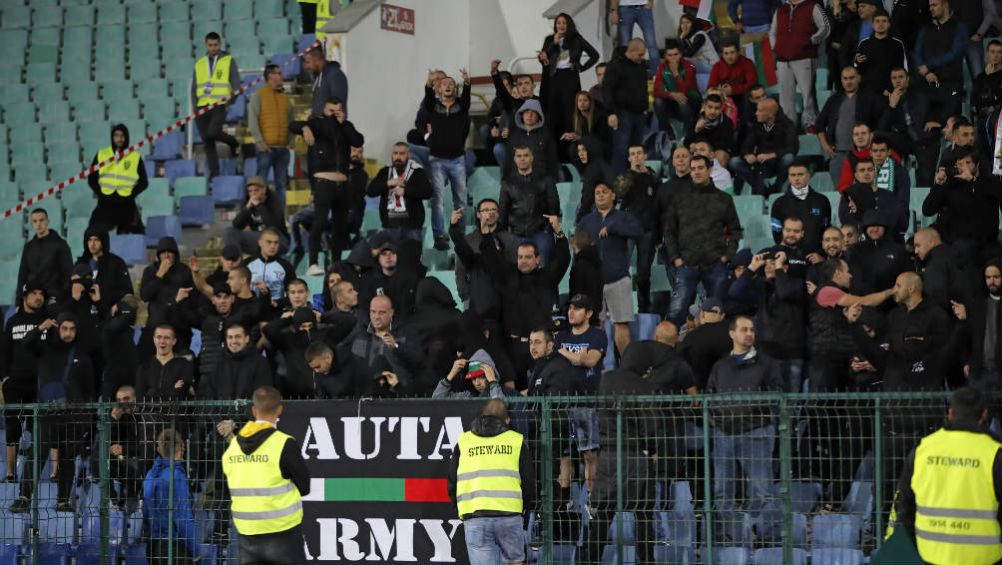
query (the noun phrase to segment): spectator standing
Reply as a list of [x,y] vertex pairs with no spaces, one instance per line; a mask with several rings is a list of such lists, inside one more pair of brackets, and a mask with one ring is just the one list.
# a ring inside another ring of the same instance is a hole
[[854,176],[856,168],[856,163],[861,159],[870,158],[870,147],[873,137],[872,129],[865,123],[857,123],[852,128],[852,143],[849,150],[846,153],[840,168],[840,173],[839,177],[835,179],[837,188],[840,192],[844,192],[850,185],[854,183]]
[[520,145],[514,148],[514,170],[501,185],[499,204],[499,225],[516,236],[521,243],[532,242],[542,258],[543,265],[552,259],[553,240],[552,235],[545,230],[553,224],[549,217],[559,218],[561,212],[559,198],[553,179],[546,171],[537,168],[533,151],[528,146]]
[[[627,151],[629,146],[642,142],[646,130],[645,115],[649,106],[647,94],[647,66],[644,61],[645,46],[643,40],[631,39],[627,45],[623,54],[613,59],[608,65],[603,82],[603,101],[609,113],[608,124],[613,131],[612,166],[615,173],[621,172],[627,168]],[[652,58],[653,72],[657,69],[657,57]]]
[[153,332],[155,354],[141,365],[136,376],[136,394],[138,398],[148,402],[160,400],[186,400],[193,396],[193,365],[188,359],[176,355],[175,350],[178,341],[174,328],[168,325],[158,325]]
[[797,115],[794,96],[797,87],[803,95],[803,117],[801,126],[809,130],[815,123],[817,108],[814,92],[814,73],[817,63],[817,48],[829,37],[831,25],[822,5],[816,3],[812,0],[786,0],[775,12],[769,34],[769,40],[776,58],[778,80],[780,87],[780,106],[790,121],[796,123]]
[[508,178],[515,174],[517,167],[514,161],[514,155],[516,148],[524,146],[530,149],[533,156],[534,168],[539,174],[548,176],[555,181],[558,177],[559,160],[557,146],[552,132],[545,127],[545,118],[540,107],[540,102],[530,98],[524,102],[516,113],[508,137],[506,154],[511,156],[511,161],[503,170],[502,178]]
[[89,226],[105,230],[116,229],[118,234],[146,232],[136,204],[136,199],[148,186],[147,172],[140,151],[134,151],[120,158],[115,158],[118,153],[127,149],[130,143],[128,128],[123,124],[116,124],[111,131],[111,145],[99,151],[92,160],[91,167],[102,161],[114,159],[108,164],[88,175],[88,184],[98,200],[97,205],[90,216]]
[[677,41],[669,41],[666,45],[663,59],[658,66],[654,78],[654,108],[660,129],[669,133],[673,140],[675,136],[671,120],[681,121],[683,133],[691,128],[698,112],[700,98],[696,82],[696,69],[691,61],[683,58],[681,46]]
[[1002,313],[999,306],[1002,301],[1002,264],[997,260],[992,260],[984,267],[983,274],[985,294],[980,294],[965,303],[951,300],[952,311],[962,325],[967,342],[965,347],[964,370],[968,386],[987,394],[998,390],[1002,385],[1002,340],[1000,336]]
[[[636,273],[638,311],[645,313],[650,312],[651,270],[659,241],[656,234],[663,233],[660,224],[660,215],[658,210],[657,191],[660,183],[657,174],[646,165],[647,155],[642,146],[630,146],[629,151],[629,169],[617,177],[616,181],[620,202],[620,210],[628,212],[638,221],[643,234],[634,241],[637,250]],[[600,233],[589,233],[593,236],[598,235],[600,253],[604,255],[605,251]],[[628,247],[627,255],[631,254]]]
[[219,175],[219,163],[215,142],[222,142],[229,146],[232,155],[236,156],[239,143],[234,137],[223,130],[227,112],[228,98],[242,86],[237,63],[229,53],[221,51],[221,38],[217,32],[209,32],[205,37],[206,54],[196,60],[192,82],[191,99],[195,108],[202,110],[217,102],[221,103],[196,118],[195,122],[202,140],[210,179]]
[[151,559],[167,561],[168,555],[173,555],[176,564],[187,565],[201,562],[201,549],[196,531],[188,478],[184,461],[185,442],[181,434],[170,427],[161,431],[156,440],[156,457],[144,480],[144,503],[143,512],[149,536],[149,555]]
[[264,87],[255,90],[250,99],[247,109],[247,122],[256,147],[257,173],[266,179],[270,169],[275,183],[275,193],[283,210],[288,180],[288,169],[291,150],[294,146],[294,140],[289,134],[289,126],[293,121],[293,108],[291,102],[285,92],[282,70],[279,65],[270,64],[265,67],[264,75],[266,83]]
[[[745,107],[745,96],[749,89],[758,82],[758,76],[754,63],[740,52],[737,43],[733,41],[721,41],[722,54],[721,59],[713,65],[708,83],[708,88],[719,87],[724,96],[732,98],[736,107],[743,111]],[[733,0],[728,4],[729,12],[732,4],[742,3],[746,5],[756,0],[749,0],[745,2],[741,0]],[[768,27],[772,17],[770,8],[769,20],[763,24]],[[741,26],[740,22],[735,26]]]
[[[601,259],[597,247],[589,234],[583,230],[576,230],[571,240],[571,250],[573,254],[573,262],[569,275],[569,292],[571,296],[581,294],[588,297],[593,305],[603,304],[603,293],[604,285],[602,281]],[[598,311],[592,316],[590,323],[597,326],[599,322]]]
[[366,196],[379,198],[379,212],[383,229],[395,239],[412,239],[421,241],[425,217],[423,201],[432,197],[433,191],[423,167],[411,159],[408,145],[403,142],[396,142],[392,148],[390,164],[382,168],[374,177],[366,189]]
[[[319,118],[325,115],[324,107],[329,99],[336,99],[342,101],[344,114],[347,115],[348,91],[348,81],[338,61],[327,61],[325,55],[323,46],[309,49],[304,57],[304,67],[314,75],[310,117]],[[320,2],[328,2],[331,0],[320,0]]]
[[801,393],[807,345],[805,327],[807,300],[805,285],[806,269],[801,269],[804,276],[796,276],[792,273],[785,251],[772,253],[772,258],[762,254],[754,256],[748,268],[754,274],[761,268],[763,276],[755,279],[759,287],[760,303],[756,323],[759,329],[759,342],[763,351],[778,362],[786,393]]
[[892,193],[896,199],[896,211],[897,215],[893,220],[894,238],[899,242],[903,242],[905,233],[909,226],[911,182],[908,172],[899,162],[896,155],[892,153],[888,139],[883,136],[875,136],[871,142],[869,152],[874,164],[876,173],[874,183],[877,189]]
[[224,239],[226,245],[237,245],[243,253],[253,254],[257,252],[259,239],[265,229],[278,230],[280,238],[280,252],[284,253],[289,247],[289,237],[285,223],[284,198],[269,189],[263,176],[252,176],[246,180],[246,201],[233,219],[232,228],[227,230]]
[[890,74],[892,69],[907,66],[907,51],[903,42],[899,39],[890,35],[890,16],[881,8],[877,8],[872,20],[873,34],[860,40],[853,56],[852,64],[860,71],[861,77],[860,88],[875,95],[880,96],[893,90]]
[[842,68],[853,65],[857,48],[860,42],[872,35],[874,29],[872,21],[878,7],[879,0],[857,0],[855,18],[850,17],[841,30],[841,35],[832,34],[832,40],[838,39],[838,66]]
[[689,149],[692,156],[704,156],[710,159],[712,166],[710,172],[711,181],[716,188],[733,196],[733,178],[728,169],[723,166],[717,161],[715,148],[712,144],[709,139],[703,138],[690,143]]
[[29,214],[35,236],[24,244],[18,273],[16,301],[20,303],[24,286],[29,281],[42,286],[45,290],[47,300],[52,303],[65,294],[68,289],[72,263],[70,248],[58,233],[49,229],[49,219],[47,211],[43,208],[36,208]]
[[658,57],[658,43],[654,25],[654,19],[652,7],[654,0],[611,0],[609,7],[609,24],[617,26],[619,46],[627,45],[633,40],[634,26],[639,25],[643,38],[641,46],[645,46],[648,53],[648,60],[650,67],[649,74],[655,74]]
[[[987,63],[984,72],[974,78],[971,93],[970,102],[972,109],[974,123],[979,125],[977,129],[979,138],[982,144],[989,143],[989,139],[982,125],[1002,107],[1002,64],[1002,41],[993,38],[986,47],[986,55]],[[991,142],[994,146],[994,138]]]
[[957,256],[975,265],[981,264],[981,254],[986,251],[986,246],[996,240],[998,235],[998,216],[1002,194],[998,181],[990,175],[981,174],[977,155],[972,150],[961,154],[956,163],[956,172],[946,184],[934,186],[922,204],[922,213],[927,216],[940,214],[939,226],[945,240],[951,244]]
[[822,233],[830,226],[831,216],[831,206],[829,200],[810,186],[810,175],[809,168],[801,162],[794,162],[788,169],[789,188],[773,202],[771,212],[771,225],[774,241],[778,244],[782,239],[784,221],[789,218],[800,218],[804,225],[804,235],[802,249],[809,253],[820,250],[822,246]]
[[465,208],[467,201],[465,156],[465,143],[470,127],[470,102],[471,88],[468,74],[464,68],[460,72],[463,79],[462,93],[457,92],[458,86],[453,78],[445,77],[438,82],[437,90],[433,90],[431,72],[425,88],[425,95],[422,105],[428,116],[428,134],[427,141],[430,152],[430,168],[433,191],[432,202],[432,225],[435,249],[448,250],[448,240],[445,233],[444,204],[444,195],[446,180],[451,185],[453,210]]
[[249,329],[238,321],[228,323],[225,329],[225,345],[222,356],[217,364],[211,377],[199,383],[198,397],[210,400],[227,400],[250,399],[254,390],[263,386],[273,386],[272,372],[267,361],[252,343]]
[[134,339],[137,313],[139,303],[134,295],[128,294],[111,306],[110,315],[99,328],[102,359],[114,359],[114,363],[106,363],[102,377],[101,400],[114,398],[115,391],[124,386],[132,387],[139,364],[137,349]]
[[[727,6],[727,12],[732,21],[737,32],[749,34],[769,32],[775,11],[780,4],[779,0],[729,0]],[[738,11],[739,7],[741,11],[739,15]]]
[[134,294],[133,286],[126,263],[118,256],[111,253],[108,232],[92,228],[88,228],[84,233],[84,252],[76,261],[76,265],[86,265],[90,272],[93,283],[99,286],[102,298],[109,305],[117,304],[126,294]]
[[583,142],[590,142],[597,157],[604,162],[611,150],[611,131],[608,126],[607,115],[603,107],[586,92],[581,91],[575,96],[574,109],[569,127],[559,138],[568,145],[566,153],[562,146],[560,150],[562,159],[569,154],[573,164],[577,164],[577,147]]
[[727,261],[736,253],[742,230],[732,198],[718,190],[709,182],[711,158],[703,156],[694,156],[690,162],[690,174],[692,183],[688,190],[673,200],[675,204],[667,216],[664,235],[666,255],[673,266],[670,276],[674,290],[668,315],[669,320],[679,326],[685,321],[685,313],[694,300],[698,284],[701,280],[707,291],[707,296],[721,298],[725,290]]
[[903,158],[914,153],[918,163],[916,170],[916,186],[931,186],[940,147],[940,129],[945,121],[931,113],[930,102],[926,93],[919,89],[911,87],[907,70],[902,67],[891,69],[890,76],[892,89],[887,93],[887,107],[878,124],[878,129],[891,139],[894,150]]
[[[155,442],[147,437],[147,430],[141,415],[137,415],[135,408],[136,400],[134,387],[130,385],[123,385],[116,390],[113,397],[116,404],[109,411],[108,425],[109,429],[109,476],[120,483],[119,491],[111,493],[113,508],[123,509],[129,514],[138,506],[139,498],[143,493],[143,480],[146,469],[152,462],[147,452]],[[104,439],[97,436],[91,448],[90,465],[99,465],[100,442]]]
[[872,132],[879,120],[883,107],[883,101],[867,92],[859,92],[860,74],[854,67],[844,67],[840,74],[843,90],[832,94],[819,115],[815,124],[818,138],[824,153],[829,158],[829,169],[834,179],[839,179],[845,156],[853,149],[853,128],[858,124],[866,124]]
[[909,254],[903,245],[896,243],[888,233],[888,222],[884,219],[887,214],[877,210],[871,210],[865,214],[862,224],[866,232],[866,238],[853,246],[848,255],[854,276],[851,288],[855,294],[872,293],[893,286],[895,278],[901,273],[907,270],[910,264]]
[[499,248],[509,266],[516,263],[516,250],[519,244],[519,238],[509,231],[499,230],[499,203],[493,199],[487,198],[480,201],[477,206],[477,227],[467,234],[463,234],[461,220],[464,211],[458,210],[453,212],[450,234],[457,256],[456,272],[457,288],[461,299],[468,302],[468,308],[474,311],[484,319],[495,324],[500,322],[502,309],[499,289],[490,275],[488,269],[483,263],[485,259],[481,250],[484,245],[493,245]]
[[[571,16],[565,13],[559,13],[554,20],[553,34],[547,36],[539,53],[538,58],[543,67],[540,97],[544,104],[544,110],[549,119],[549,127],[556,137],[570,130],[573,124],[572,116],[576,95],[581,89],[580,74],[593,66],[600,58],[599,54],[591,44],[580,35]],[[587,61],[583,60],[583,55],[587,55]]]
[[575,157],[572,162],[579,171],[581,182],[581,192],[580,201],[575,218],[575,223],[579,222],[582,217],[594,208],[593,198],[594,194],[594,188],[598,183],[611,184],[614,179],[614,175],[608,163],[603,157],[601,145],[594,137],[586,136],[577,142]]
[[278,350],[286,360],[285,373],[277,375],[275,379],[284,395],[290,398],[313,398],[317,394],[318,385],[314,378],[314,372],[307,363],[305,352],[312,343],[323,342],[328,339],[327,328],[318,324],[316,314],[312,309],[304,307],[291,312],[285,312],[279,318],[268,323],[263,330],[263,334],[270,346]]
[[596,80],[596,84],[589,89],[588,93],[591,98],[600,105],[604,107],[605,105],[603,94],[603,89],[602,85],[607,65],[605,62],[600,62],[594,66]]
[[[930,96],[943,108],[942,113],[950,116],[958,114],[961,106],[963,89],[963,75],[961,63],[971,42],[968,37],[970,33],[965,23],[956,18],[948,0],[929,0],[929,10],[932,20],[919,29],[912,55],[912,63],[917,69],[917,76],[924,80],[930,92]],[[977,76],[980,72],[979,68],[972,76]]]
[[750,184],[753,193],[767,196],[771,193],[777,191],[777,187],[765,187],[765,179],[769,177],[784,178],[787,174],[787,170],[793,162],[799,147],[799,142],[794,124],[779,112],[779,107],[774,99],[766,98],[759,102],[756,111],[756,121],[746,129],[739,156],[730,159],[730,166],[737,178]]
[[[180,254],[177,243],[173,237],[165,236],[158,241],[156,249],[157,260],[144,269],[141,281],[139,298],[148,304],[148,316],[140,344],[140,355],[147,358],[152,352],[151,346],[154,328],[161,324],[168,324],[173,322],[167,311],[167,305],[174,299],[181,288],[193,288],[194,283],[190,268],[186,265],[180,262]],[[191,338],[191,332],[183,329],[174,336],[181,344],[181,348],[187,348]],[[178,328],[172,328],[172,333]]]
[[990,35],[989,31],[998,18],[998,6],[993,2],[982,0],[955,0],[950,4],[955,18],[964,25],[968,40],[965,45],[964,58],[971,78],[978,77],[985,69],[984,47],[982,41]]
[[969,269],[958,261],[950,246],[943,243],[938,232],[933,228],[923,228],[914,234],[914,248],[923,282],[924,291],[931,302],[946,311],[950,310],[952,300],[964,304],[970,304],[973,295],[981,294],[974,289],[978,286],[975,269]]

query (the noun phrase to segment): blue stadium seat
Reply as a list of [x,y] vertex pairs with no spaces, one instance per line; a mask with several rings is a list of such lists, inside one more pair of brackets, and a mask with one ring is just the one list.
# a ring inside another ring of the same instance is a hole
[[244,177],[236,175],[220,175],[212,179],[212,189],[211,193],[214,201],[217,206],[227,206],[243,202],[246,192]]
[[748,565],[749,561],[749,553],[748,549],[741,547],[714,547],[712,552],[713,554],[712,561],[714,565]]
[[617,545],[607,545],[603,547],[602,560],[602,564],[617,565],[632,565],[636,563],[636,549],[634,545],[623,545],[621,551],[622,557],[622,561],[617,560]]
[[125,546],[124,557],[125,565],[150,565],[146,556],[146,544],[136,544]]
[[20,546],[4,544],[5,545],[0,545],[0,565],[18,565],[19,558]]
[[846,548],[837,547],[833,548],[827,548],[811,549],[811,565],[862,565],[864,562],[862,550]]
[[178,178],[185,177],[194,177],[196,173],[194,160],[176,159],[164,162],[165,171],[165,175],[169,180],[172,187]]
[[169,236],[174,237],[177,242],[181,240],[182,231],[180,218],[175,215],[161,215],[159,216],[152,216],[147,219],[146,223],[145,244],[147,248],[155,248],[160,238]]
[[[149,158],[155,161],[166,161],[180,158],[182,153],[184,142],[185,142],[184,133],[178,130],[174,130],[165,134],[160,138],[154,142],[152,155]],[[161,127],[159,124],[153,127]]]
[[72,546],[68,543],[39,543],[38,550],[37,561],[39,565],[70,565],[72,550]]
[[208,196],[184,196],[179,199],[179,211],[178,213],[182,226],[204,226],[212,223],[214,219],[214,204],[212,198]]
[[806,565],[808,554],[804,549],[798,548],[793,548],[793,559],[791,563],[785,563],[783,552],[783,548],[763,548],[755,551],[752,558],[752,565]]
[[250,93],[244,93],[232,100],[227,108],[225,123],[236,123],[242,120],[246,117],[247,97]]
[[[97,509],[86,510],[81,519],[82,526],[80,540],[82,544],[89,543],[99,544],[103,536],[101,531],[100,522],[100,515]],[[113,510],[109,512],[109,529],[106,536],[111,544],[120,545],[124,538],[125,520],[123,511]]]
[[140,234],[112,234],[110,240],[111,249],[113,253],[119,256],[130,266],[141,264],[147,262],[147,256],[144,236]]
[[819,548],[854,548],[860,546],[861,518],[857,515],[835,514],[815,515],[812,524],[812,540],[811,545],[812,549]]
[[[22,545],[26,542],[27,525],[27,521],[24,514],[15,514],[4,510],[0,512],[0,543],[7,545]],[[14,277],[4,277],[7,278],[16,278]]]
[[51,542],[57,544],[63,544],[74,543],[76,536],[76,517],[74,513],[68,512],[47,512],[40,515],[39,522],[39,539],[44,542]]
[[[91,543],[82,543],[78,545],[75,554],[75,565],[101,565],[101,545],[98,541]],[[116,545],[109,545],[109,563],[115,564],[119,562],[120,556],[120,546]]]
[[302,34],[298,36],[297,43],[297,47],[296,51],[300,52],[311,46],[316,40],[315,34]]

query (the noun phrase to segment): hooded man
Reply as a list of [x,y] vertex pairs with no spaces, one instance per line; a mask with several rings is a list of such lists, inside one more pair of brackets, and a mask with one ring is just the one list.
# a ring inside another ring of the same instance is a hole
[[408,330],[411,335],[418,337],[417,344],[421,349],[425,358],[424,369],[415,375],[417,382],[411,387],[418,391],[425,391],[431,388],[441,374],[446,371],[454,359],[460,339],[459,319],[460,314],[450,290],[439,280],[429,276],[418,283],[414,312],[407,320]]
[[[456,359],[447,375],[439,381],[432,394],[432,398],[499,398],[519,396],[518,392],[511,388],[502,385],[500,381],[497,368],[492,357],[486,351],[479,349],[468,360],[461,358]],[[457,377],[461,378],[457,384]]]
[[853,246],[848,254],[851,271],[854,274],[850,288],[854,295],[864,295],[890,288],[894,285],[894,280],[899,274],[909,269],[909,255],[902,245],[894,242],[888,231],[887,222],[884,215],[873,209],[865,215],[863,224],[866,232],[866,239]]
[[128,294],[133,294],[134,288],[125,260],[111,252],[108,234],[109,232],[89,226],[84,233],[84,252],[76,259],[76,265],[86,265],[90,272],[90,280],[100,288],[101,295],[107,304],[115,304],[123,297]]
[[137,348],[134,340],[138,301],[135,296],[130,294],[123,297],[112,305],[109,318],[104,321],[100,329],[102,353],[103,359],[114,359],[114,362],[105,364],[102,380],[101,396],[105,399],[113,398],[120,387],[134,384],[137,369],[139,364]]
[[[156,261],[148,266],[143,272],[140,289],[140,299],[148,304],[148,319],[144,329],[140,345],[142,357],[147,357],[152,353],[151,342],[153,328],[160,324],[173,322],[168,315],[167,304],[176,298],[179,289],[184,288],[190,289],[195,287],[190,268],[181,262],[179,248],[174,238],[167,236],[159,240],[156,249]],[[178,332],[177,339],[180,347],[187,348],[191,338],[191,330],[176,324],[172,324]]]
[[549,130],[545,125],[545,118],[540,102],[534,99],[528,99],[522,103],[514,118],[514,127],[510,131],[508,139],[508,150],[507,154],[511,156],[503,171],[503,176],[507,178],[517,173],[517,163],[515,157],[514,150],[520,147],[528,147],[533,156],[533,171],[538,175],[555,179],[559,165],[557,147]]
[[311,308],[305,307],[283,313],[280,318],[272,321],[264,327],[263,333],[269,344],[277,349],[285,359],[285,374],[277,377],[275,381],[286,396],[290,398],[312,398],[317,393],[312,370],[308,364],[305,353],[310,345],[315,342],[326,342],[327,336],[326,327],[318,323],[314,312]]
[[383,229],[396,239],[408,238],[420,241],[422,237],[421,231],[424,225],[425,217],[423,201],[432,197],[433,191],[425,170],[417,162],[410,158],[409,146],[404,142],[398,142],[392,147],[390,164],[384,167],[373,177],[366,190],[366,196],[379,198],[379,213]]
[[146,233],[135,199],[148,187],[147,173],[139,150],[118,159],[117,154],[130,146],[129,129],[123,124],[115,124],[111,131],[111,145],[99,151],[92,160],[91,167],[102,161],[111,160],[108,164],[88,176],[88,184],[99,201],[90,218],[89,225],[107,231],[114,228],[119,234],[138,233]]

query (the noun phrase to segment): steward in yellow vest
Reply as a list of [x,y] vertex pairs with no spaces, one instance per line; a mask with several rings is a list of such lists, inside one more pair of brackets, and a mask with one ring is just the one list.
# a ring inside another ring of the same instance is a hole
[[[506,405],[503,399],[491,399],[485,406],[481,415],[474,420],[469,431],[461,435],[452,456],[452,465],[448,479],[449,496],[457,505],[459,517],[463,520],[469,556],[471,565],[493,563],[495,552],[500,552],[504,563],[512,564],[525,562],[522,514],[526,508],[531,508],[534,498],[534,484],[533,469],[523,435],[508,428],[509,420]],[[495,539],[491,547],[486,547],[476,540]]]
[[[218,102],[226,101],[239,88],[241,83],[237,63],[230,54],[221,51],[221,38],[215,31],[205,35],[206,54],[198,59],[195,64],[191,92],[191,100],[198,109]],[[196,126],[202,139],[210,179],[219,175],[219,168],[216,142],[222,142],[229,146],[231,155],[235,157],[240,144],[234,137],[223,130],[227,112],[228,103],[222,103],[195,119]]]
[[[118,234],[129,233],[144,233],[144,227],[135,201],[137,196],[148,187],[148,178],[141,155],[138,151],[129,154],[123,158],[112,162],[88,176],[88,184],[99,200],[88,225],[106,230],[117,229]],[[129,147],[130,141],[129,131],[125,125],[117,124],[111,130],[111,145],[99,151],[92,161],[92,165],[113,158],[117,152]]]
[[282,412],[281,396],[278,390],[270,386],[264,386],[254,390],[252,411],[255,421],[247,423],[232,440],[221,461],[231,496],[231,512],[234,524],[240,535],[240,551],[241,563],[274,564],[296,564],[305,562],[304,546],[301,525],[303,514],[301,497],[310,491],[310,477],[298,443],[294,438],[277,430],[275,424]]
[[999,515],[999,502],[1002,498],[1002,463],[999,458],[1001,443],[988,434],[984,426],[988,415],[984,396],[972,388],[961,388],[953,393],[946,426],[924,438],[906,460],[900,483],[896,514],[900,526],[913,537],[923,561],[935,565],[989,565],[1002,561],[1002,528]]

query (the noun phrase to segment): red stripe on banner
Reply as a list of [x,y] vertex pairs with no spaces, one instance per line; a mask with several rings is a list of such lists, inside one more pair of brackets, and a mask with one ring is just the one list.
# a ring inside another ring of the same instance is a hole
[[405,481],[405,501],[410,502],[451,502],[449,498],[446,479],[431,479],[407,478]]
[[[91,174],[111,163],[121,159],[167,132],[172,130],[174,126],[169,126],[145,137],[107,160],[97,163],[68,179],[71,184],[76,177],[82,178]],[[224,100],[216,102],[182,118],[174,123],[179,127],[206,113],[221,104],[234,99],[258,83],[264,81],[263,75],[250,82],[243,85]],[[28,207],[61,190],[68,184],[66,180],[50,187],[46,190],[4,211],[1,221],[6,219]],[[323,40],[318,40],[285,62],[283,66],[290,64],[294,60],[300,58],[309,50],[322,45]]]
[[767,34],[761,40],[761,49],[762,65],[767,86],[777,85],[778,81],[776,70],[776,63],[769,39]]

